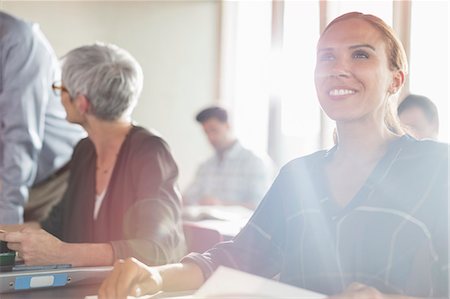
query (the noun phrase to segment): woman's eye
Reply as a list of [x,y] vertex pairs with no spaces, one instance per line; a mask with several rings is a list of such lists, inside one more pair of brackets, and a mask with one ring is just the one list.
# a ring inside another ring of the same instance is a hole
[[327,53],[320,55],[319,60],[322,61],[332,61],[336,58],[332,55],[333,54]]
[[365,52],[362,51],[358,51],[353,53],[353,58],[360,59],[365,59],[369,58],[369,55]]

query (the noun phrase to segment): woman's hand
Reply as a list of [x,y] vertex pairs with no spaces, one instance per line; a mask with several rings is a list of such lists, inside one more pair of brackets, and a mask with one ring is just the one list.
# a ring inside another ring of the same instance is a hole
[[44,230],[26,227],[19,231],[0,233],[0,240],[6,241],[8,244],[8,248],[17,252],[19,257],[23,259],[26,265],[44,265],[62,263],[61,256],[64,252],[64,244],[66,244]]
[[8,224],[0,225],[0,233],[9,232],[20,231],[27,227],[37,229],[41,228],[39,223],[37,222],[25,222],[27,223],[19,224]]
[[386,299],[382,293],[381,293],[376,289],[360,283],[354,283],[350,284],[348,288],[346,289],[344,293],[334,296],[328,298],[330,299]]
[[106,299],[113,298],[117,299],[122,298],[127,298],[127,296],[140,296],[146,294],[153,294],[162,290],[162,279],[159,271],[144,264],[134,258],[129,258],[125,260],[119,260],[115,262],[113,271],[103,282],[99,290],[99,299]]
[[337,295],[329,297],[328,299],[404,299],[409,298],[399,295],[387,295],[382,293],[375,288],[365,285],[360,283],[354,282],[346,289],[344,293]]

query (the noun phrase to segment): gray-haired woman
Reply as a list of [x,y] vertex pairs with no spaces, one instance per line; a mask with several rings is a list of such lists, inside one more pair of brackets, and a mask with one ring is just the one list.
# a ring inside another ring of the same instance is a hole
[[28,265],[63,263],[78,266],[112,265],[114,260],[131,256],[141,258],[150,264],[156,265],[178,260],[186,252],[180,216],[180,197],[176,184],[178,168],[164,140],[143,128],[131,124],[130,115],[136,104],[142,88],[143,77],[141,68],[135,59],[126,51],[116,46],[98,43],[73,49],[63,58],[62,84],[54,84],[53,89],[61,93],[61,99],[70,122],[80,124],[89,135],[76,146],[73,154],[69,186],[61,203],[55,207],[49,217],[39,225],[43,228],[36,231],[37,224],[24,226],[21,230],[0,235],[0,239],[7,241],[9,248],[16,250]]

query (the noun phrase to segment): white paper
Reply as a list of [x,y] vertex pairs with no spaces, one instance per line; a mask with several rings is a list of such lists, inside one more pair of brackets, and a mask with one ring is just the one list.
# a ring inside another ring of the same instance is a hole
[[327,298],[327,296],[307,290],[299,288],[261,277],[225,267],[219,267],[213,274],[193,296],[195,298],[275,298],[317,299]]
[[[196,298],[191,295],[195,292],[193,291],[182,291],[178,292],[160,292],[153,295],[147,295],[139,297],[129,296],[126,298],[131,299],[161,299],[165,298],[178,299],[191,299]],[[91,296],[87,296],[83,299],[98,299],[98,295],[93,295]]]
[[[294,299],[323,299],[328,297],[322,294],[299,288],[272,280],[225,267],[220,266],[213,274],[203,285],[200,289],[192,295],[180,293],[161,293],[149,296],[139,297],[139,299],[177,298],[182,299],[201,299],[205,298],[226,299],[238,298],[241,299],[259,299],[270,298],[277,299],[281,298],[286,299],[290,298]],[[97,299],[97,296],[89,296],[84,299]],[[131,299],[136,297],[127,297]]]

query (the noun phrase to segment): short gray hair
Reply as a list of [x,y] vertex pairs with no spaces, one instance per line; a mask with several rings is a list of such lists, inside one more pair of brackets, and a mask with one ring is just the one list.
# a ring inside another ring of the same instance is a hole
[[111,44],[95,43],[96,44],[83,46],[72,50],[65,55],[62,59],[62,80],[72,98],[82,94],[87,97],[91,104],[91,113],[100,119],[107,120],[116,120],[123,116],[129,116],[137,102],[141,92],[143,83],[143,75],[142,70],[138,62],[125,50]]

